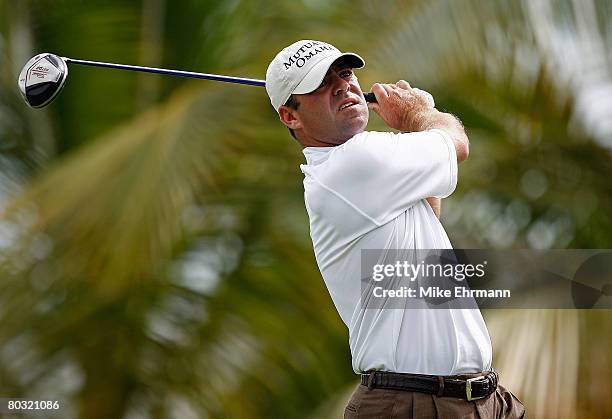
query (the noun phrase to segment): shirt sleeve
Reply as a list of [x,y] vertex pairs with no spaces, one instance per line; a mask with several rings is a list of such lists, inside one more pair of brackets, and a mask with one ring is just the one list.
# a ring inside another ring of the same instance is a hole
[[442,130],[435,129],[430,131],[408,133],[366,132],[356,137],[334,151],[334,163],[324,177],[327,188],[349,203],[357,210],[378,224],[382,225],[425,198],[434,196],[444,198],[453,192],[457,183],[457,159],[454,144],[449,134]]

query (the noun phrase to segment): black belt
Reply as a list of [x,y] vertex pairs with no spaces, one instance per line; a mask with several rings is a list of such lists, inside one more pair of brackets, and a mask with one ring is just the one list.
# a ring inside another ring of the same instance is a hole
[[443,376],[399,373],[380,371],[373,371],[361,374],[361,384],[370,388],[378,388],[402,390],[422,392],[444,397],[452,397],[461,398],[470,401],[483,398],[491,394],[496,390],[498,382],[497,374],[493,371],[485,372],[481,375],[470,378],[471,375]]

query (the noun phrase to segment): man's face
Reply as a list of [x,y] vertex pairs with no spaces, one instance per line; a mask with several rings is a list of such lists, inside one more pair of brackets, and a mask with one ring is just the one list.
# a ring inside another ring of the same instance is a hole
[[351,68],[345,65],[334,64],[329,70],[320,86],[314,91],[307,94],[295,95],[299,103],[298,110],[285,107],[281,107],[281,118],[285,124],[294,130],[303,146],[317,145],[322,146],[330,146],[342,144],[356,134],[362,132],[367,124],[369,115],[367,105],[357,79]]

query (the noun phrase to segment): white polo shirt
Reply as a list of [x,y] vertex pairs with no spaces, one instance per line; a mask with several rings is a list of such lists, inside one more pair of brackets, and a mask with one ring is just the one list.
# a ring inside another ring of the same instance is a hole
[[299,166],[304,174],[305,202],[310,221],[311,236],[318,266],[340,316],[348,328],[353,368],[355,372],[374,370],[440,375],[452,375],[490,370],[492,351],[490,338],[480,311],[476,309],[363,309],[361,303],[361,249],[441,249],[452,248],[444,229],[425,198],[433,196],[444,198],[454,191],[457,181],[457,157],[452,139],[442,129],[411,133],[365,132],[356,135],[345,143],[335,147],[308,147],[303,150],[307,164]]

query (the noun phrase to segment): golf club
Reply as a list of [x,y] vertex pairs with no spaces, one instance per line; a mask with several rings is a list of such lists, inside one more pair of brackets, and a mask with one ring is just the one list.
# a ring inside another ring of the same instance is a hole
[[[227,76],[211,74],[167,69],[92,61],[62,57],[49,53],[41,53],[29,60],[23,68],[19,76],[18,85],[25,102],[32,108],[41,108],[52,102],[62,89],[65,84],[68,73],[68,63],[89,66],[109,68],[160,74],[195,78],[241,84],[264,87],[266,81],[262,80]],[[377,102],[373,93],[364,93],[367,102]]]

